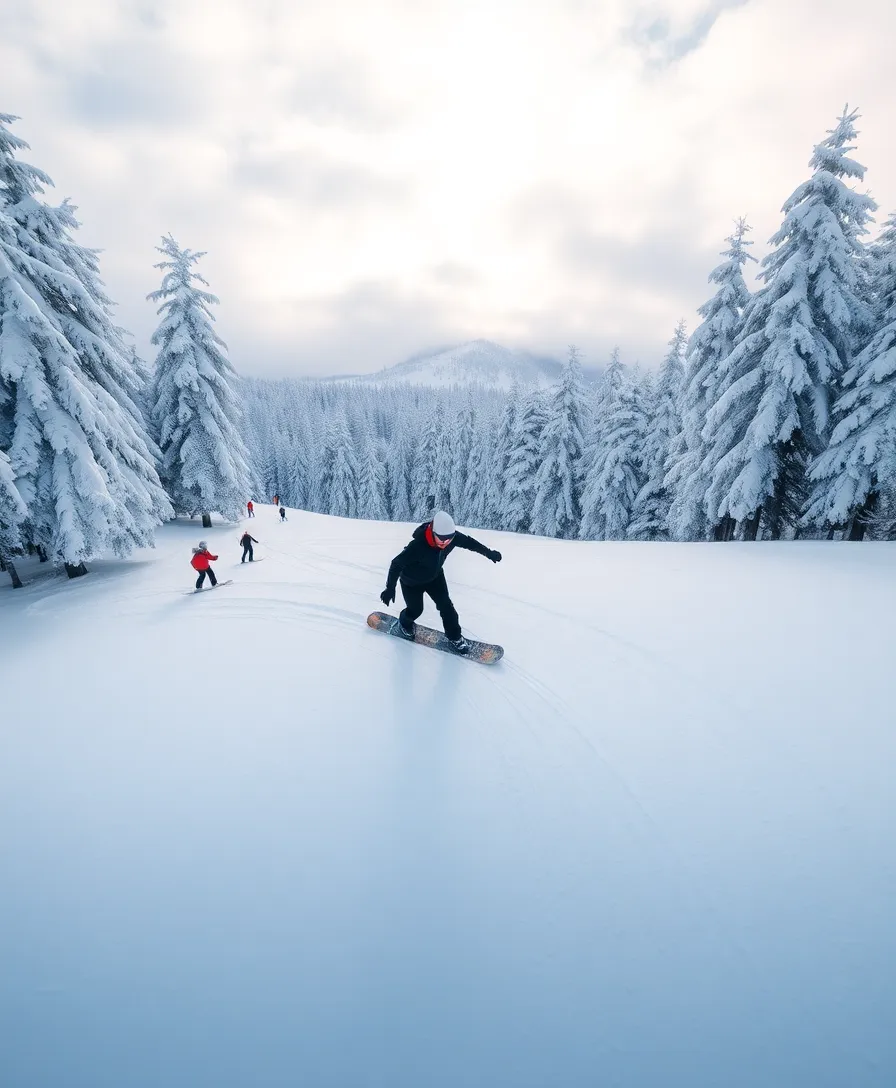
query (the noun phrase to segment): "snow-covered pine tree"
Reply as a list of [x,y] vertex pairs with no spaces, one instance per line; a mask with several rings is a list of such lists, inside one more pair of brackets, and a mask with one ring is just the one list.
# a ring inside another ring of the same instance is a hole
[[136,402],[140,385],[121,331],[112,321],[111,305],[100,280],[96,252],[78,245],[72,236],[79,224],[69,203],[53,208],[39,199],[50,178],[14,157],[28,146],[6,128],[16,118],[0,114],[0,384],[5,390],[0,430],[18,490],[29,511],[28,540],[65,565],[70,578],[86,572],[85,561],[107,552],[126,556],[133,548],[152,544],[154,528],[172,515],[171,507],[159,481],[152,446]]
[[288,433],[279,430],[271,435],[271,443],[274,459],[278,467],[277,477],[279,485],[272,491],[272,495],[278,495],[282,504],[291,507],[298,507],[293,466],[295,446]]
[[27,515],[27,509],[16,487],[8,456],[0,450],[0,569],[5,569],[9,572],[14,588],[21,588],[22,584],[15,567],[12,554],[21,544],[20,529]]
[[495,526],[495,515],[489,510],[490,487],[490,476],[495,466],[493,446],[494,420],[490,413],[478,412],[475,417],[473,434],[464,493],[461,506],[465,524],[476,528],[486,528]]
[[[393,510],[393,484],[391,459],[392,455],[392,444],[386,437],[377,437],[376,442],[377,454],[382,470],[382,499],[379,519],[388,521],[396,520]],[[405,502],[407,501],[405,491]]]
[[673,494],[669,517],[669,536],[676,540],[706,540],[716,525],[709,522],[706,503],[710,480],[703,463],[709,451],[703,435],[709,407],[715,403],[720,393],[721,365],[730,353],[739,331],[744,309],[750,297],[743,273],[745,262],[754,259],[745,248],[753,244],[745,237],[750,229],[744,217],[736,220],[734,232],[726,239],[731,245],[723,255],[726,259],[711,272],[709,281],[718,285],[715,294],[697,310],[703,319],[690,338],[687,351],[685,384],[682,395],[682,430],[666,482]]
[[458,414],[451,429],[450,447],[451,469],[448,505],[444,508],[450,511],[457,522],[469,524],[469,516],[466,506],[466,487],[469,473],[474,434],[474,414],[470,405],[465,405]]
[[621,384],[622,376],[627,372],[621,360],[619,345],[615,345],[611,351],[609,362],[600,376],[592,391],[591,427],[591,433],[594,433],[605,414],[603,405],[612,401],[613,396],[618,390]]
[[414,519],[409,494],[409,483],[412,460],[409,441],[400,420],[396,420],[391,439],[385,446],[384,458],[386,469],[386,506],[387,516],[396,521],[408,521]]
[[302,434],[292,447],[291,476],[291,483],[292,505],[298,509],[308,509],[310,467],[309,462],[309,456],[305,441],[307,428],[307,423]]
[[[611,350],[609,364],[600,375],[590,391],[589,425],[583,436],[582,474],[582,496],[584,509],[585,495],[598,453],[599,440],[603,432],[603,425],[607,408],[610,407],[613,392],[618,386],[622,368],[618,345]],[[578,535],[583,533],[584,516]]]
[[268,395],[267,384],[257,379],[245,379],[243,383],[244,403],[243,431],[249,459],[250,477],[250,497],[256,502],[263,502],[269,493],[265,481],[269,451],[269,442],[268,437],[270,429],[267,423],[267,415],[264,410]]
[[265,454],[261,473],[262,479],[262,502],[269,503],[274,495],[278,495],[285,490],[281,483],[282,470],[278,462],[278,450],[275,444],[273,435],[270,435],[265,448]]
[[315,428],[316,440],[309,450],[309,475],[308,510],[320,513],[329,513],[330,493],[335,452],[339,439],[330,419],[324,421],[319,419]]
[[582,479],[583,493],[595,456],[606,408],[608,404],[608,393],[619,383],[615,382],[622,370],[618,345],[610,352],[610,361],[588,392],[589,405],[588,416],[588,426],[583,436],[584,444],[582,459]]
[[867,342],[888,320],[892,305],[892,288],[894,257],[896,246],[896,211],[886,219],[876,238],[865,247],[866,269],[866,300],[872,315],[872,327],[863,346],[867,346]]
[[491,464],[481,478],[485,481],[484,491],[479,511],[482,525],[500,529],[505,527],[505,484],[507,471],[515,440],[517,420],[521,399],[520,386],[514,381],[502,412],[494,442]]
[[433,476],[431,482],[431,491],[433,498],[432,507],[422,516],[429,517],[435,510],[442,509],[449,510],[451,506],[451,483],[454,460],[454,453],[452,441],[453,431],[452,423],[446,422],[439,433],[435,456]]
[[362,519],[375,520],[383,520],[385,503],[384,494],[386,483],[386,469],[380,458],[378,439],[366,434],[363,441],[359,446],[357,472],[357,516]]
[[325,512],[335,516],[350,518],[358,516],[358,465],[352,437],[346,420],[341,416],[332,421],[332,436],[329,444],[332,451],[332,467],[330,472],[329,487]]
[[843,384],[845,391],[835,406],[835,426],[828,446],[810,471],[815,486],[805,519],[811,525],[846,526],[848,539],[860,540],[864,535],[869,517],[875,513],[882,486],[891,488],[896,479],[896,215],[891,215],[874,248],[873,275],[873,301],[881,323],[844,377]]
[[605,374],[595,441],[591,449],[583,496],[580,536],[584,539],[603,540],[622,540],[627,536],[636,499],[645,483],[641,463],[648,423],[642,387],[625,373],[618,351],[614,351]]
[[427,414],[415,452],[410,484],[411,513],[413,519],[429,517],[438,508],[436,494],[436,474],[441,461],[442,465],[446,464],[444,445],[442,441],[442,427],[437,408],[433,406]]
[[227,521],[240,518],[250,487],[247,451],[240,431],[241,414],[235,397],[236,375],[226,355],[226,346],[213,330],[210,306],[219,302],[217,297],[196,285],[208,283],[192,266],[205,254],[181,248],[171,235],[164,237],[158,250],[166,259],[153,266],[165,270],[161,288],[147,296],[152,301],[161,303],[157,312],[163,317],[150,342],[158,348],[153,385],[153,414],[162,456],[162,478],[178,514],[203,515],[203,526],[211,525],[210,513],[217,510]]
[[627,534],[631,539],[648,540],[663,540],[669,537],[668,521],[673,495],[671,487],[665,483],[681,434],[681,398],[684,379],[684,357],[687,345],[686,323],[680,319],[669,342],[669,350],[661,363],[649,409],[649,420],[642,454],[640,459],[644,482],[636,497]]
[[786,200],[783,226],[770,242],[776,248],[763,260],[765,285],[748,301],[738,341],[722,368],[723,393],[710,411],[707,428],[710,452],[707,468],[713,472],[708,501],[711,521],[729,516],[741,524],[739,531],[746,539],[755,539],[760,521],[770,538],[779,538],[798,518],[805,498],[807,465],[826,448],[831,401],[839,395],[842,379],[852,366],[855,341],[872,320],[862,297],[860,269],[863,233],[876,205],[872,198],[849,187],[844,178],[863,179],[865,168],[847,156],[854,148],[856,112],[845,110],[827,139],[817,145],[810,163],[815,173]]
[[135,401],[146,433],[152,440],[158,468],[159,453],[156,440],[152,428],[151,414],[152,404],[152,371],[142,358],[138,354],[135,346],[131,345],[128,349],[131,363],[137,382]]
[[536,475],[542,459],[542,437],[548,416],[548,408],[544,394],[536,388],[525,396],[518,411],[512,445],[504,480],[504,503],[501,527],[514,532],[532,532],[532,515],[535,499]]
[[585,393],[578,350],[571,345],[556,391],[551,399],[548,417],[542,435],[542,455],[535,482],[535,500],[532,518],[532,532],[542,535],[569,538],[578,536],[581,523],[583,436],[585,428]]
[[275,495],[287,496],[287,505],[300,509],[308,509],[312,486],[314,437],[317,432],[310,420],[304,402],[300,405],[284,389],[284,395],[275,417],[274,424],[268,441],[274,453],[273,459],[277,467],[275,471],[267,494],[271,497]]

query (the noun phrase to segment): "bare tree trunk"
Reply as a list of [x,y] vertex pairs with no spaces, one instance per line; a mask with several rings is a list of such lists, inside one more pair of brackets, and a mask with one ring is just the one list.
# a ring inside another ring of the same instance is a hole
[[712,539],[719,542],[725,542],[729,541],[733,538],[735,526],[735,520],[729,515],[725,515],[714,527],[712,533]]
[[850,541],[861,541],[864,537],[867,530],[870,517],[876,512],[879,502],[879,493],[873,489],[868,495],[864,503],[854,512],[844,538]]
[[762,512],[761,506],[755,511],[753,515],[742,522],[743,530],[743,541],[756,541]]
[[67,575],[71,579],[88,574],[88,570],[83,562],[76,564],[71,564],[66,562],[64,565]]
[[11,579],[13,588],[22,588],[23,584],[18,574],[13,560],[8,556],[0,552],[0,569],[7,571]]

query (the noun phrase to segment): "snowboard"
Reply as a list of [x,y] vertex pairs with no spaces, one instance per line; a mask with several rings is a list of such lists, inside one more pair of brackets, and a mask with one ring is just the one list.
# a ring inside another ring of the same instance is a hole
[[[424,626],[416,623],[414,642],[449,653],[457,657],[463,657],[485,664],[495,664],[503,657],[504,651],[501,646],[468,639],[469,649],[468,654],[460,654],[454,649],[444,633]],[[374,612],[367,617],[367,624],[373,629],[382,631],[407,642],[413,641],[404,637],[398,630],[399,622],[398,618],[382,612]]]
[[186,595],[190,595],[211,590],[232,584],[233,580],[220,581],[215,585],[205,585],[198,589],[195,588]]
[[244,564],[242,560],[238,565],[249,565],[251,561],[253,566],[265,560],[262,558],[258,558],[253,560],[246,560]]

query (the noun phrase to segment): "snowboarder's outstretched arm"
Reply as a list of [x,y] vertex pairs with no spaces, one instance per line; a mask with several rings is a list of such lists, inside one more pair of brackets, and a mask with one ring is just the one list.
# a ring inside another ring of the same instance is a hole
[[454,540],[456,547],[475,552],[481,554],[494,562],[500,562],[502,558],[501,552],[490,549],[474,538],[459,531],[454,535]]

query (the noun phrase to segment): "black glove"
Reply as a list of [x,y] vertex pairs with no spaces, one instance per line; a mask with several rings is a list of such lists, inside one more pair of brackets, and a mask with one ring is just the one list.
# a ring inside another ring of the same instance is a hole
[[502,555],[500,551],[492,550],[488,552],[488,557],[492,562],[497,563],[501,561]]
[[389,606],[395,599],[395,590],[388,587],[380,594],[380,598],[384,605]]

